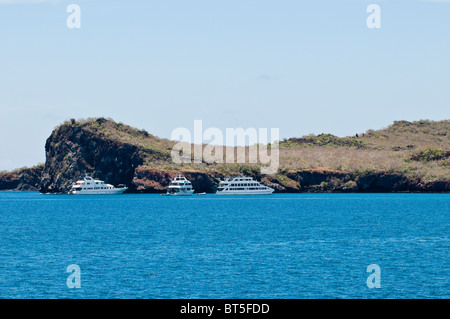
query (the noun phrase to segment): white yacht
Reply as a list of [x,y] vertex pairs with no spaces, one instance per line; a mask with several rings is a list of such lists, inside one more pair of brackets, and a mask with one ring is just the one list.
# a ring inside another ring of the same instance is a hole
[[181,196],[188,196],[193,194],[194,190],[193,190],[191,182],[185,178],[185,177],[180,174],[178,174],[170,183],[166,195]]
[[86,174],[86,175],[81,177],[72,187],[69,194],[78,195],[106,195],[121,194],[128,189],[125,185],[117,188],[109,184],[105,184],[105,182],[100,180],[96,180]]
[[267,186],[262,185],[258,182],[254,180],[250,177],[236,177],[232,178],[229,178],[224,181],[220,181],[216,194],[219,195],[268,195],[273,193],[275,190]]

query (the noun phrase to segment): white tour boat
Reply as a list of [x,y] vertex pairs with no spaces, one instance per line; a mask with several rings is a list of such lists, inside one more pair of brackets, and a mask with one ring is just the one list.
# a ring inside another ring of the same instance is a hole
[[188,196],[193,194],[194,190],[193,190],[191,182],[185,178],[185,177],[180,174],[178,174],[170,183],[166,195],[181,196]]
[[78,195],[108,195],[121,194],[128,189],[125,185],[117,188],[109,184],[105,184],[105,182],[100,180],[96,180],[86,174],[86,175],[81,177],[72,187],[69,194]]
[[273,193],[275,190],[267,186],[263,185],[249,177],[235,177],[233,178],[229,178],[224,181],[220,181],[219,186],[216,193],[218,195],[268,195]]

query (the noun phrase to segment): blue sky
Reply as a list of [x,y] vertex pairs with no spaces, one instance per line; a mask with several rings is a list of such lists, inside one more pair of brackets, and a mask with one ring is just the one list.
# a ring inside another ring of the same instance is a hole
[[[169,138],[173,129],[180,127],[192,129],[194,120],[201,119],[204,127],[279,128],[281,138],[324,132],[343,136],[385,127],[395,120],[448,119],[450,96],[450,1],[388,0],[322,0],[311,1],[289,0],[170,0],[158,1],[78,0],[20,1],[0,0],[0,170],[32,165],[45,161],[44,145],[53,128],[67,119],[103,116],[146,130],[157,136]],[[66,27],[67,7],[71,2],[81,6],[81,29],[70,29]],[[381,6],[381,29],[370,29],[366,27],[367,7],[371,2]]]

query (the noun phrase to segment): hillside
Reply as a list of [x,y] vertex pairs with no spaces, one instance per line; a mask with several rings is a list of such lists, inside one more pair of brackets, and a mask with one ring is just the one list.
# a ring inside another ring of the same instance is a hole
[[[280,141],[280,167],[278,173],[271,175],[261,175],[259,164],[217,164],[199,163],[175,164],[170,157],[175,142],[153,136],[147,132],[104,118],[77,121],[70,120],[57,127],[45,142],[46,164],[35,172],[41,176],[39,187],[42,192],[66,192],[77,178],[85,172],[113,184],[126,183],[131,192],[163,192],[174,175],[181,170],[192,182],[195,189],[200,192],[213,192],[220,178],[239,173],[252,176],[281,192],[448,192],[450,188],[450,171],[448,167],[450,152],[450,121],[419,121],[415,122],[399,121],[382,130],[369,130],[351,137],[338,137],[328,134],[312,135]],[[1,172],[0,177],[0,189],[27,189],[24,185],[18,188],[17,184],[11,183],[11,173]]]
[[340,138],[329,134],[313,135],[300,138],[292,138],[281,142],[281,161],[283,169],[313,169],[322,167],[354,173],[365,172],[388,172],[401,174],[410,178],[421,178],[429,181],[450,180],[449,158],[450,154],[450,120],[436,122],[430,121],[419,121],[413,122],[397,121],[385,129],[375,131],[371,130],[351,137]]

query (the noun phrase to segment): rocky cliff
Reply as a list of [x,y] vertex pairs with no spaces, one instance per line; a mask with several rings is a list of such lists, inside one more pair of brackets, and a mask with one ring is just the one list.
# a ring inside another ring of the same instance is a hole
[[[134,177],[135,169],[143,163],[143,156],[137,146],[106,138],[105,136],[90,130],[88,126],[72,121],[73,122],[64,124],[55,129],[47,140],[45,145],[46,159],[45,166],[43,170],[40,186],[40,191],[45,193],[50,192],[67,192],[75,181],[82,175],[86,173],[113,185],[123,184],[127,184],[131,192],[135,190],[134,185],[131,183]],[[95,122],[100,125],[106,120],[99,119]]]
[[0,191],[3,190],[29,191],[35,191],[40,189],[41,178],[44,166],[42,165],[38,165],[31,168],[24,168],[20,169],[10,172],[4,172],[0,173]]

